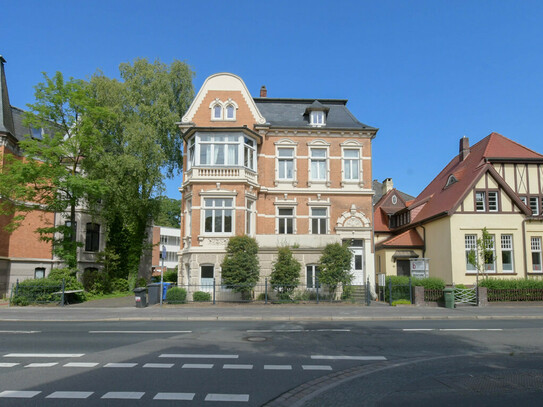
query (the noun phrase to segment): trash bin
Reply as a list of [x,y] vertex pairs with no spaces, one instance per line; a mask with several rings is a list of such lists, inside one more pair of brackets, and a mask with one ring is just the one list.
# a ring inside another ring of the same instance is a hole
[[454,293],[454,289],[452,288],[446,288],[442,291],[444,292],[445,303],[445,307],[448,308],[452,309],[455,308]]
[[136,309],[137,308],[145,308],[147,305],[146,293],[147,289],[144,287],[137,287],[133,290],[135,294]]
[[152,283],[147,285],[148,293],[148,305],[152,305],[160,303],[160,283]]
[[166,298],[167,290],[168,290],[172,287],[173,283],[169,282],[164,282],[163,285],[163,299],[165,302]]

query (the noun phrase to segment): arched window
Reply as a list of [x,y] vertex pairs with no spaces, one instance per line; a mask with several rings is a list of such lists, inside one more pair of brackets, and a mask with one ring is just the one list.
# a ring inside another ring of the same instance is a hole
[[222,119],[222,106],[219,104],[215,104],[212,110],[213,112],[213,119],[219,120]]
[[226,118],[227,120],[231,120],[235,119],[235,107],[231,104],[230,104],[226,106]]

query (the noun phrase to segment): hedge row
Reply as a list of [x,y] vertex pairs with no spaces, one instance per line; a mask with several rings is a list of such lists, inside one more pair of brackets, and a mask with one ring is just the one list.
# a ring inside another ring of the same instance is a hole
[[479,287],[486,287],[489,289],[543,289],[543,280],[529,279],[518,278],[516,279],[507,279],[489,278],[479,279]]

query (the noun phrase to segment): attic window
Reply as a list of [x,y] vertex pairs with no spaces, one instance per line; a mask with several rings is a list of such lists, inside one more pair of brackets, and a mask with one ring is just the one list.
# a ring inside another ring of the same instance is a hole
[[391,199],[393,205],[396,205],[397,203],[397,196],[395,195],[393,195]]
[[41,128],[37,128],[31,127],[31,134],[32,138],[39,140],[41,140],[43,137],[43,129]]
[[445,188],[446,188],[455,183],[458,182],[458,181],[454,175],[452,174],[451,174],[448,179],[446,183]]
[[324,126],[325,124],[325,112],[323,111],[311,111],[310,114],[310,125],[315,126]]
[[222,107],[220,104],[216,104],[213,108],[213,119],[218,119],[218,120],[222,119]]

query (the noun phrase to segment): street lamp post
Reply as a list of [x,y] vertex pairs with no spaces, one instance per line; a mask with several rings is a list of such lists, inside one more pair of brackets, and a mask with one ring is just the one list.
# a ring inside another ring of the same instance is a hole
[[166,255],[166,248],[164,244],[162,247],[162,263],[161,272],[160,291],[160,306],[164,305],[163,304],[163,277],[164,263]]

